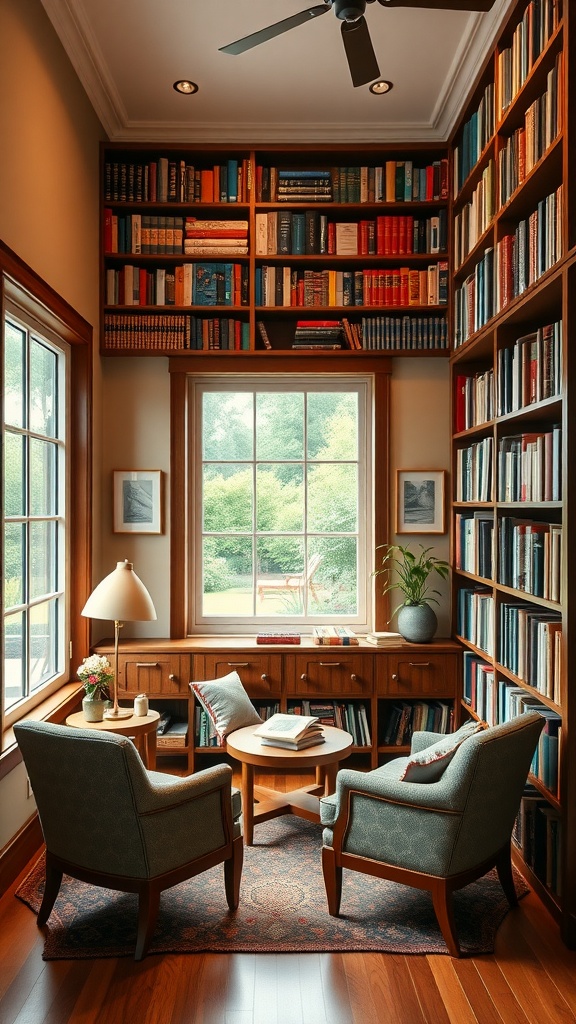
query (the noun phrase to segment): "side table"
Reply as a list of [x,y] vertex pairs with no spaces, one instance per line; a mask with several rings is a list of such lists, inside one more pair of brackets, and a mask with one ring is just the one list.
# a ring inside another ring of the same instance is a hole
[[124,718],[116,722],[110,719],[105,719],[100,722],[87,722],[82,711],[75,713],[67,717],[66,725],[72,727],[114,733],[132,738],[139,752],[145,767],[152,770],[156,770],[157,731],[157,724],[160,716],[158,711],[150,710],[146,716],[137,716],[133,715],[129,718]]

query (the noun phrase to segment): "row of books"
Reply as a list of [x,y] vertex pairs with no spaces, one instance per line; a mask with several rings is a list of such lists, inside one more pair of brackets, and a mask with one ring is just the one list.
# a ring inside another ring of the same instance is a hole
[[458,143],[454,148],[454,188],[456,197],[494,132],[495,124],[494,84],[490,82],[486,87],[477,108],[463,125]]
[[529,782],[525,788],[512,833],[512,840],[521,852],[524,862],[550,891],[558,897],[562,896],[562,884],[561,880],[562,868],[562,833],[561,816],[558,810],[547,802],[540,791]]
[[313,642],[318,645],[329,646],[356,646],[360,643],[356,634],[351,628],[343,626],[334,626],[328,625],[313,627]]
[[503,502],[525,502],[560,501],[562,492],[561,475],[562,453],[562,427],[558,424],[545,431],[535,431],[501,437],[498,442],[497,455],[497,500]]
[[189,349],[201,351],[222,350],[247,351],[250,347],[250,327],[248,322],[236,318],[216,317],[199,317],[191,316],[190,321],[190,328],[188,345]]
[[519,678],[559,705],[560,701],[560,684],[562,625],[560,614],[544,609],[538,609],[524,602],[505,602],[500,605],[500,626],[498,660]]
[[305,699],[300,702],[293,702],[288,709],[290,713],[315,716],[321,724],[343,729],[352,735],[355,746],[364,747],[372,746],[369,715],[366,706],[363,702],[352,702],[329,700],[317,701]]
[[288,210],[257,212],[255,219],[255,255],[380,255],[435,254],[447,251],[447,217],[445,209],[441,209],[437,215],[420,218],[409,215],[389,215],[367,220],[341,222],[332,220],[316,210],[296,211]]
[[409,744],[414,731],[429,731],[441,733],[447,733],[451,731],[453,719],[453,705],[448,703],[439,701],[397,701],[386,706],[380,734],[383,746],[403,746]]
[[503,516],[498,523],[499,581],[503,585],[555,602],[560,602],[561,561],[562,557],[562,525]]
[[142,255],[155,254],[179,254],[183,253],[184,217],[134,214],[116,215],[110,207],[105,207],[104,212],[104,253],[109,254],[125,254]]
[[527,335],[518,338],[512,346],[499,349],[497,355],[497,407],[498,415],[504,415],[524,408],[535,403],[562,395],[562,322],[556,322],[541,327]]
[[549,148],[558,135],[561,127],[561,117],[562,105],[558,101],[558,88],[562,78],[563,53],[557,55],[554,67],[548,73],[546,90],[543,95],[534,100],[526,110],[523,123],[506,141],[498,155],[499,206],[503,206]]
[[187,163],[185,158],[177,159],[162,156],[152,161],[106,161],[104,167],[104,202],[199,203],[247,203],[249,194],[250,174],[248,159],[231,158],[211,166],[198,168]]
[[448,270],[446,261],[440,261],[420,270],[408,267],[396,268],[367,268],[355,271],[296,269],[289,266],[265,265],[256,268],[255,279],[256,305],[264,307],[295,306],[378,306],[397,307],[446,305],[448,290]]
[[494,161],[490,158],[478,184],[472,194],[471,200],[455,213],[454,220],[454,263],[456,270],[472,250],[489,226],[496,212]]
[[484,652],[487,656],[492,657],[494,652],[494,618],[495,604],[492,590],[478,587],[462,587],[457,594],[457,632],[462,637]]
[[155,349],[171,351],[190,348],[191,330],[190,317],[183,314],[142,314],[138,315],[105,313],[104,320],[103,345],[105,349],[148,350]]
[[381,316],[363,317],[361,321],[361,347],[366,350],[408,351],[446,349],[448,344],[447,318],[440,316],[411,316],[405,315],[401,317],[395,316]]
[[531,0],[514,30],[511,45],[499,51],[497,59],[496,77],[497,93],[499,100],[499,117],[504,114],[522,87],[535,63],[545,48],[548,41],[558,26],[561,15],[561,6],[558,0]]
[[494,251],[492,247],[488,247],[461,285],[455,289],[454,346],[456,348],[465,343],[473,334],[484,326],[495,312],[494,301]]
[[248,300],[248,268],[242,264],[225,262],[213,263],[198,263],[192,262],[177,266],[172,271],[165,268],[149,269],[127,264],[118,269],[109,267],[106,271],[106,305],[145,306],[188,306],[192,305],[205,306],[221,305],[230,306],[246,305]]
[[492,500],[493,446],[493,439],[490,435],[465,447],[456,450],[456,501],[463,502],[488,502]]
[[491,726],[496,724],[496,689],[494,668],[492,664],[484,661],[477,655],[470,651],[463,651],[463,701],[474,713],[481,720]]
[[[257,164],[256,171],[256,202],[298,201],[297,196],[302,196],[304,201],[311,201],[313,188],[320,189],[323,183],[330,201],[337,203],[361,203],[442,201],[448,199],[448,160],[443,158],[419,168],[412,160],[387,160],[384,165],[336,166],[328,168],[286,170]],[[286,190],[287,183],[291,183],[291,192]],[[315,186],[310,185],[311,180],[319,184]],[[311,191],[301,191],[307,187]]]
[[[198,703],[195,708],[194,719],[195,727],[194,725],[195,745],[199,747],[215,747],[224,745],[220,740],[215,731],[213,722],[210,716]],[[271,702],[257,705],[257,711],[261,718],[266,721],[279,711],[279,702]]]
[[562,738],[562,720],[561,716],[523,688],[502,679],[498,685],[498,721],[504,722],[529,711],[537,711],[545,720],[530,768],[530,773],[543,784],[552,795],[557,796],[559,784],[559,763]]
[[505,235],[497,242],[495,270],[495,311],[501,310],[514,298],[521,294],[555,264],[562,255],[563,186],[561,184],[555,191],[539,201],[536,209],[526,218],[520,220],[514,232]]
[[492,367],[484,371],[478,371],[472,374],[456,374],[454,382],[454,426],[457,433],[488,422],[494,417],[495,408],[494,403],[494,372]]
[[457,513],[455,517],[454,540],[454,554],[456,567],[461,570],[488,579],[493,579],[494,563],[494,515],[492,511],[478,510],[473,512]]

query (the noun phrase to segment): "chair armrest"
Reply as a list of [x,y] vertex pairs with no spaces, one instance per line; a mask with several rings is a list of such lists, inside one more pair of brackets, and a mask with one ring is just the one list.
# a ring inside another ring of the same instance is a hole
[[144,814],[173,809],[200,798],[218,789],[228,789],[231,795],[232,771],[230,765],[221,764],[212,766],[187,777],[181,777],[155,772],[145,771],[145,784],[137,795],[138,812]]
[[411,753],[413,754],[418,753],[437,742],[445,738],[445,734],[427,731],[417,731],[412,734],[411,747]]
[[342,768],[338,773],[336,787],[337,816],[345,811],[348,800],[348,795],[351,791],[367,797],[373,797],[380,801],[411,807],[450,812],[461,811],[463,804],[462,788],[444,775],[437,783],[415,783],[399,781],[373,773],[364,773]]

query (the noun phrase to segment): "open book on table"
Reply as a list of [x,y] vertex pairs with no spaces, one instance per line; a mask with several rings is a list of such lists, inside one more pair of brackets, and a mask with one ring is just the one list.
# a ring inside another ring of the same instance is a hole
[[254,734],[260,738],[263,745],[269,745],[286,747],[290,749],[299,749],[319,743],[324,742],[322,727],[317,717],[310,716],[276,713],[255,729]]

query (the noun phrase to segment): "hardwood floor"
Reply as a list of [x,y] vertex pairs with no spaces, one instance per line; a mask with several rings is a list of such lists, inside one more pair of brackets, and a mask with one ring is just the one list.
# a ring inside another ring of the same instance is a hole
[[[456,961],[448,956],[401,956],[385,954],[213,954],[151,956],[136,964],[132,959],[46,962],[42,961],[43,937],[30,910],[13,897],[16,882],[0,901],[0,1024],[449,1024],[565,1024],[576,1021],[576,953],[566,949],[550,916],[532,892],[507,916],[498,933],[495,954]],[[280,788],[284,780],[274,777],[267,784]]]

